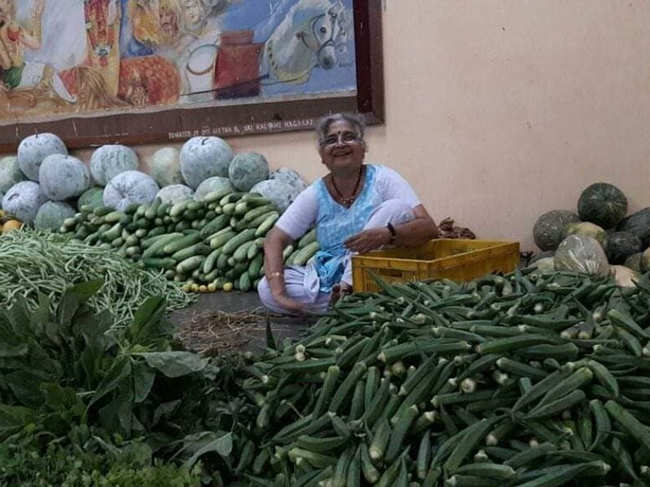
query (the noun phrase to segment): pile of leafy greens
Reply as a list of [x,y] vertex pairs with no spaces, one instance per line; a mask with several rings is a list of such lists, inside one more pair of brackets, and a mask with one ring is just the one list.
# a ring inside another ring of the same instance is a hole
[[165,318],[165,299],[149,298],[138,309],[131,324],[125,327],[114,327],[114,318],[109,311],[95,312],[87,302],[102,286],[102,281],[90,281],[68,288],[57,304],[40,294],[37,309],[18,296],[12,307],[0,312],[0,485],[53,485],[190,486],[203,484],[220,485],[222,474],[228,478],[236,445],[242,435],[240,423],[250,422],[257,409],[234,384],[237,365],[228,361],[210,361],[181,348],[173,339],[174,327]]

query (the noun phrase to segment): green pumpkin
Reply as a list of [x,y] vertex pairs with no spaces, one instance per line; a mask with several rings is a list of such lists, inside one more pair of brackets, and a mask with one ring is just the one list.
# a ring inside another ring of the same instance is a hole
[[581,220],[593,223],[605,229],[616,226],[626,215],[628,202],[626,197],[622,191],[612,184],[599,182],[591,185],[584,189],[579,198],[578,203],[578,214]]
[[553,210],[541,215],[537,220],[533,229],[533,236],[536,244],[542,251],[555,250],[564,238],[567,224],[579,222],[579,216],[573,212],[566,210]]
[[608,259],[611,264],[623,264],[628,257],[642,250],[642,243],[640,239],[630,232],[621,231],[623,232],[614,232],[608,235],[605,244],[605,248]]

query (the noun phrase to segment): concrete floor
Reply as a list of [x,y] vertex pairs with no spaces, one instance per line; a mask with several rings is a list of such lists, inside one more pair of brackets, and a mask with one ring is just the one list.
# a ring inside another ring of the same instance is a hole
[[[265,321],[268,317],[275,340],[279,342],[286,338],[296,338],[317,320],[310,318],[299,318],[268,313],[263,307],[256,292],[249,292],[245,293],[237,291],[232,292],[220,292],[200,294],[197,302],[185,309],[173,311],[170,316],[170,320],[181,327],[191,322],[194,317],[202,313],[219,311],[228,313],[247,312],[261,315],[259,323],[251,327],[251,331],[245,333],[246,337],[250,339],[244,349],[249,350],[260,350],[266,345]],[[188,348],[192,348],[190,343]]]

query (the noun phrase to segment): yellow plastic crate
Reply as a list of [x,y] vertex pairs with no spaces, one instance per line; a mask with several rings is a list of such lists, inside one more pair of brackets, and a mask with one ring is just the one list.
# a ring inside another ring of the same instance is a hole
[[355,292],[379,290],[377,284],[369,273],[370,270],[387,282],[401,282],[441,278],[446,278],[456,281],[466,281],[494,272],[512,272],[518,264],[520,258],[518,242],[513,242],[461,239],[435,239],[417,248],[399,248],[377,251],[352,257],[353,287]]

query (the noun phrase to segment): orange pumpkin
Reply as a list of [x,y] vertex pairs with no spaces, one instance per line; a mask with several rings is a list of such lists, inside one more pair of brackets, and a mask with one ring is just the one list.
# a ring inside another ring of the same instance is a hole
[[9,220],[3,224],[2,227],[2,233],[6,233],[13,230],[22,228],[23,223],[17,220]]

